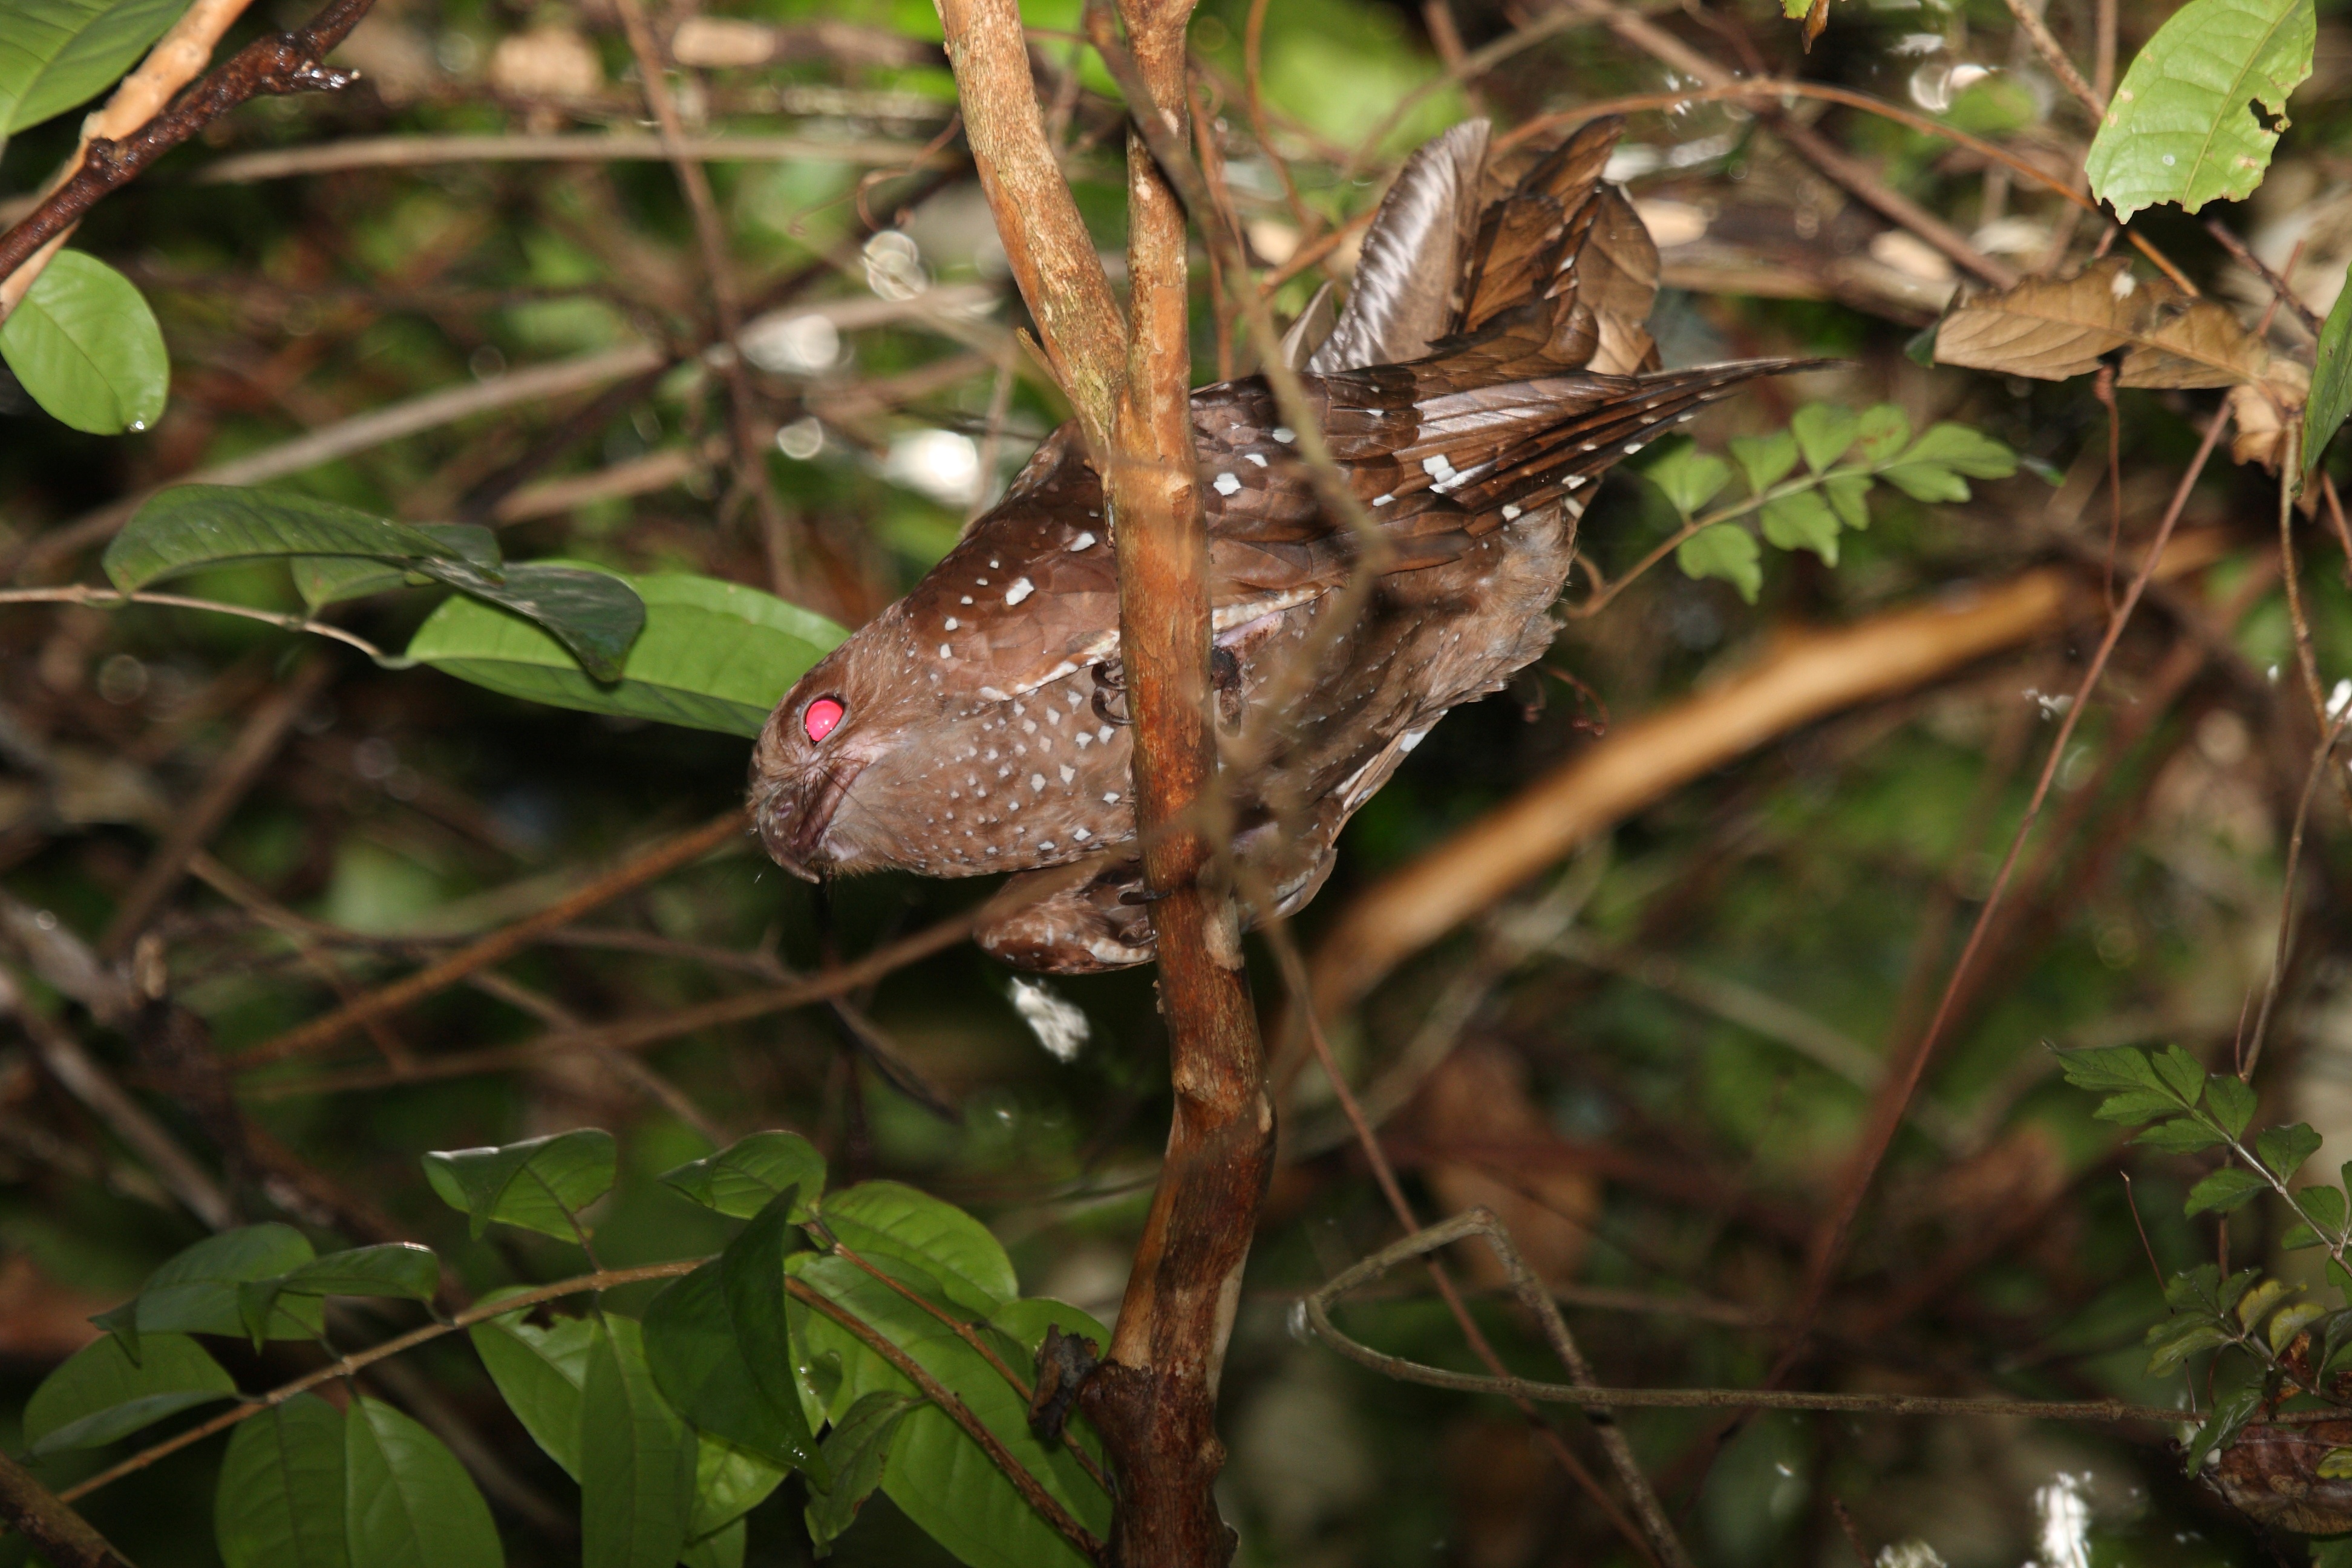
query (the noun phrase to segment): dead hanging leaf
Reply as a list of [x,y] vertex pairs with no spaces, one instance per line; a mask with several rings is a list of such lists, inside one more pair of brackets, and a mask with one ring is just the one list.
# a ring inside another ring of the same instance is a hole
[[1935,351],[1938,362],[2047,380],[2060,380],[2094,371],[2104,357],[2123,348],[2120,384],[2130,388],[2188,388],[2256,384],[2272,369],[2269,351],[2228,309],[2210,300],[2189,298],[2166,279],[2137,279],[2124,258],[2108,258],[2063,280],[2032,279],[2009,290],[1969,299],[1951,310],[1938,328]]
[[2308,398],[2311,373],[2297,362],[2282,360],[2273,363],[2263,383],[2233,386],[2227,399],[2234,433],[2231,445],[2232,458],[2241,465],[2257,462],[2273,473],[2286,458],[2289,434],[2297,428],[2299,414]]
[[2250,1426],[2221,1455],[2214,1474],[2215,1483],[2229,1501],[2263,1525],[2309,1534],[2329,1535],[2352,1531],[2352,1480],[2336,1474],[2342,1464],[2328,1464],[2329,1457],[2352,1446],[2352,1422],[2333,1421],[2294,1426]]

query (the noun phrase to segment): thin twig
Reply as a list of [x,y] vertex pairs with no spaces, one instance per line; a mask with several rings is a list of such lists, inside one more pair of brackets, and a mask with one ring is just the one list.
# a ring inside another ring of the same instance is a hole
[[100,609],[121,608],[133,604],[199,610],[257,621],[288,630],[319,635],[353,647],[379,664],[398,664],[396,658],[341,627],[310,617],[189,596],[142,590],[130,593],[91,585],[74,584],[53,588],[0,589],[0,605],[44,603],[68,604]]
[[238,153],[207,164],[193,177],[194,184],[236,184],[359,169],[407,168],[466,163],[660,161],[776,163],[821,162],[912,168],[948,165],[945,156],[926,160],[922,148],[913,143],[848,140],[838,142],[782,136],[682,136],[673,142],[659,135],[617,132],[584,133],[448,134],[349,138],[297,147]]

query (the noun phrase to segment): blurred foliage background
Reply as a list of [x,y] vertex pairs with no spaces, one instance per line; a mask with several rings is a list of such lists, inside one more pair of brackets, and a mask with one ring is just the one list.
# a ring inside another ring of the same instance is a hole
[[[740,741],[529,706],[261,626],[143,606],[0,608],[0,879],[16,1019],[0,1042],[0,1413],[93,1331],[108,1306],[203,1228],[48,1058],[66,1033],[201,1157],[251,1216],[363,1240],[356,1215],[453,1258],[473,1291],[570,1271],[554,1248],[467,1239],[416,1161],[430,1150],[582,1126],[614,1129],[634,1179],[601,1217],[608,1267],[709,1249],[718,1222],[646,1179],[761,1127],[815,1138],[841,1177],[892,1174],[972,1208],[1005,1239],[1024,1289],[1113,1315],[1167,1121],[1164,1059],[1146,973],[1025,988],[967,946],[902,969],[856,1000],[940,1103],[900,1092],[818,1009],[666,1038],[640,1050],[481,1055],[583,1022],[656,1016],[851,955],[967,907],[988,890],[887,876],[836,888],[822,919],[749,841],[629,891],[469,982],[299,1059],[240,1065],[239,1054],[372,984],[544,905],[738,800]],[[2039,465],[1961,505],[1894,500],[1832,567],[1776,554],[1759,605],[1666,566],[1583,621],[1512,691],[1453,716],[1350,827],[1331,885],[1297,921],[1308,949],[1356,900],[1632,719],[1769,658],[1787,631],[1994,588],[2048,562],[2090,584],[2079,613],[1989,658],[1779,737],[1645,808],[1404,966],[1334,1029],[1426,1215],[1495,1204],[1563,1300],[1604,1383],[1685,1385],[1759,1382],[1882,1062],[1917,1037],[2101,628],[2107,412],[2086,382],[1923,369],[1905,350],[1957,285],[1946,257],[1890,226],[1749,113],[1720,102],[1641,114],[1612,172],[1660,240],[1669,289],[1655,321],[1667,363],[1775,353],[1838,354],[1844,367],[1762,387],[1698,426],[1703,443],[1779,427],[1801,400],[1966,420]],[[921,1],[675,0],[655,18],[695,136],[791,140],[708,164],[748,326],[741,339],[773,515],[736,482],[708,279],[677,180],[658,158],[513,155],[564,132],[644,140],[649,121],[617,15],[603,0],[382,0],[338,57],[365,74],[342,93],[257,100],[100,207],[79,242],[147,293],[173,362],[169,412],[151,431],[79,435],[0,381],[0,552],[28,584],[89,577],[81,549],[44,543],[170,479],[259,463],[274,482],[410,521],[498,526],[509,555],[685,569],[754,584],[853,626],[892,600],[1058,421],[954,125],[937,21]],[[2225,1066],[2270,973],[2287,839],[2315,735],[2281,588],[2273,480],[2218,463],[2187,507],[2215,563],[2141,610],[2063,762],[1985,954],[1822,1320],[1816,1386],[2178,1402],[2186,1390],[2140,1375],[2165,1272],[2213,1256],[2179,1196],[2203,1166],[2125,1148],[2057,1079],[2052,1047],[2174,1042]],[[1270,1194],[1223,1390],[1223,1493],[1243,1563],[1494,1568],[1638,1560],[1501,1403],[1383,1383],[1317,1344],[1294,1305],[1394,1226],[1312,1067],[1286,1079],[1286,1160]],[[1993,1421],[1643,1413],[1626,1418],[1638,1450],[1705,1563],[2205,1565],[2284,1559],[2208,1488],[2183,1479],[2166,1434]],[[1592,100],[1690,82],[1570,4],[1210,0],[1193,32],[1201,93],[1234,207],[1286,314],[1350,260],[1318,243],[1420,139],[1474,111],[1513,123]],[[1997,0],[1842,0],[1810,56],[1775,5],[1736,0],[1633,7],[1707,58],[1842,83],[1993,138],[2018,157],[2071,174],[2091,128]],[[29,967],[30,930],[104,946],[158,844],[232,773],[275,694],[299,701],[149,924],[173,994],[209,1025],[225,1080],[268,1157],[226,1150],[159,1065]],[[2311,1121],[2329,1167],[2352,1154],[2352,901],[2344,802],[2323,791],[2295,888],[2303,901],[2262,1073],[2271,1119]],[[2352,253],[2352,35],[2323,5],[2317,74],[2251,203],[2212,210],[2325,311]],[[1907,128],[1813,102],[1792,111],[1973,243],[2025,270],[2077,262],[2103,243],[2001,166]],[[521,1564],[562,1563],[577,1549],[548,1525],[572,1507],[454,1339],[379,1389],[461,1445]],[[1119,110],[1077,42],[1077,5],[1024,6],[1068,168],[1107,253],[1122,228]],[[215,1447],[94,1496],[90,1516],[140,1563],[213,1561],[207,1521]],[[2210,405],[2204,394],[2120,393],[2121,532],[2151,532]],[[1382,1348],[1470,1369],[1457,1330],[1419,1278],[1403,1274],[1347,1321]],[[2337,540],[2296,525],[2318,668],[2352,678],[2352,593]],[[2137,224],[2252,323],[2270,297],[2196,220],[2158,209]],[[1605,486],[1585,546],[1615,573],[1677,523],[1630,471]],[[854,1565],[945,1560],[877,1497],[838,1558]],[[20,134],[0,161],[0,190],[30,192],[73,144],[74,116]],[[752,1522],[751,1562],[806,1560],[796,1482]],[[273,608],[299,605],[275,565],[210,574],[188,591]],[[394,595],[350,607],[348,624],[397,647],[430,600]],[[1202,279],[1200,379],[1248,368]],[[1541,1376],[1540,1343],[1489,1292],[1481,1317],[1508,1357]],[[477,392],[458,416],[353,435],[369,417],[446,393]],[[249,1387],[310,1364],[303,1348],[226,1348]],[[2090,0],[2051,0],[2047,23],[2078,58],[2094,53]],[[2277,1240],[2251,1210],[2225,1244],[2242,1263]],[[271,468],[305,435],[334,437],[332,460]],[[2121,7],[2126,60],[2168,9]],[[232,37],[301,17],[269,0]],[[2310,342],[2286,312],[2266,325],[2284,353]],[[601,374],[618,351],[653,344],[658,363]],[[56,1486],[110,1456],[51,1461]]]

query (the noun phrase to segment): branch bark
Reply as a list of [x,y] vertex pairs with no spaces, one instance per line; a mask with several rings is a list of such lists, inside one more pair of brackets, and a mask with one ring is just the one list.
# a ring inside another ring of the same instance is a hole
[[1183,146],[1189,0],[1123,0],[1119,9],[1134,68],[1129,153],[1130,316],[1122,331],[1104,274],[1054,157],[1037,101],[1017,12],[1010,0],[940,0],[973,154],[1014,275],[1104,476],[1119,568],[1122,658],[1135,727],[1135,797],[1159,956],[1160,1005],[1168,1025],[1175,1108],[1168,1152],[1108,1353],[1079,1394],[1119,1474],[1110,1558],[1127,1568],[1201,1568],[1230,1561],[1235,1540],[1218,1516],[1211,1489],[1224,1458],[1213,1426],[1215,1393],[1259,1203],[1271,1168],[1273,1118],[1231,893],[1219,871],[1213,813],[1218,754],[1210,703],[1210,586],[1191,424],[1185,205],[1153,155],[1154,145]]
[[13,1459],[0,1454],[0,1514],[57,1568],[131,1568],[131,1564],[96,1529]]

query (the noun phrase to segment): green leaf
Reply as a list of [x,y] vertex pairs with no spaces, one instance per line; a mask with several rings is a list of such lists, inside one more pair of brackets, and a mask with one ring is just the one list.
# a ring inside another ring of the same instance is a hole
[[2130,1125],[2141,1123],[2172,1114],[2179,1109],[2178,1099],[2167,1089],[2130,1089],[2106,1097],[2093,1113],[2095,1119]]
[[1858,437],[1863,458],[1871,465],[1877,466],[1892,460],[1910,438],[1910,425],[1906,416],[1894,404],[1880,404],[1864,410],[1858,420]]
[[457,1458],[435,1436],[411,1418],[371,1397],[356,1397],[345,1424],[346,1521],[353,1568],[502,1568],[503,1552],[488,1506]]
[[2340,289],[2327,314],[2316,343],[2311,385],[2304,410],[2301,443],[2304,469],[2307,475],[2318,463],[2352,408],[2352,289]]
[[1837,564],[1839,523],[1825,500],[1816,491],[1808,489],[1777,498],[1766,503],[1761,511],[1761,530],[1767,541],[1781,550],[1809,549],[1829,565]]
[[689,1542],[679,1559],[686,1568],[742,1568],[748,1543],[748,1531],[744,1521],[739,1519],[715,1532]]
[[[2316,28],[2313,0],[2190,0],[2169,17],[2132,61],[2093,141],[2084,164],[2094,193],[2125,222],[2142,207],[2168,201],[2194,213],[2213,199],[2242,200],[2259,185],[2284,123],[2288,97],[2312,71]],[[2267,108],[2275,130],[2254,107]]]
[[723,1531],[768,1498],[791,1472],[791,1468],[774,1464],[766,1458],[707,1434],[698,1436],[696,1472],[688,1523],[689,1542],[696,1542]]
[[2312,1221],[2330,1235],[2340,1236],[2344,1234],[2347,1215],[2347,1196],[2341,1188],[2325,1185],[2315,1185],[2300,1189],[2295,1195],[2305,1213],[2311,1216]]
[[2157,1072],[2145,1052],[2127,1045],[2066,1051],[2059,1054],[2059,1066],[2068,1083],[2092,1090],[2145,1089],[2174,1093]]
[[[140,1355],[139,1342],[145,1334],[174,1332],[237,1336],[250,1332],[239,1300],[240,1285],[288,1274],[313,1260],[310,1243],[290,1226],[267,1224],[228,1231],[193,1245],[153,1271],[125,1314],[107,1325],[134,1358]],[[268,1338],[304,1339],[316,1337],[324,1329],[321,1310],[315,1302],[278,1302],[268,1323]]]
[[1970,492],[1967,482],[1949,468],[1939,464],[1905,460],[1881,468],[1877,476],[1917,500],[1933,503],[1964,501],[1969,499]]
[[175,1333],[143,1337],[136,1363],[115,1338],[102,1338],[78,1352],[42,1381],[24,1408],[23,1436],[36,1456],[105,1445],[182,1410],[237,1394],[234,1381],[196,1341]]
[[2258,1382],[2239,1389],[2217,1401],[2210,1417],[2188,1444],[2183,1474],[2196,1477],[2209,1454],[2231,1443],[2261,1408],[2263,1387]]
[[2326,1314],[2327,1309],[2319,1303],[2305,1301],[2284,1308],[2272,1318],[2265,1333],[2273,1353],[2283,1353],[2293,1342],[2311,1322]]
[[474,1237],[482,1237],[490,1222],[507,1224],[567,1240],[577,1240],[585,1231],[575,1216],[611,1188],[616,1174],[615,1144],[611,1133],[596,1129],[583,1129],[500,1147],[429,1152],[423,1163],[430,1184],[452,1207],[468,1215]]
[[2215,1120],[2232,1140],[2242,1135],[2256,1108],[2256,1097],[2250,1086],[2231,1075],[2217,1074],[2207,1079],[2206,1105]]
[[241,1321],[257,1351],[261,1348],[281,1295],[325,1297],[331,1296],[396,1297],[429,1302],[439,1285],[439,1263],[432,1250],[415,1244],[397,1242],[329,1255],[284,1276],[238,1285],[237,1295]]
[[696,1440],[655,1388],[635,1321],[603,1313],[590,1353],[581,1405],[578,1448],[581,1468],[583,1568],[672,1568],[686,1542],[697,1465]]
[[890,1441],[904,1416],[921,1406],[920,1399],[879,1390],[859,1398],[826,1435],[823,1453],[834,1475],[830,1491],[812,1490],[805,1516],[812,1544],[820,1557],[830,1553],[831,1544],[848,1528],[865,1501],[883,1483]]
[[2207,1087],[2208,1076],[2200,1063],[2176,1044],[2153,1056],[2152,1065],[2157,1074],[2180,1096],[2185,1106],[2194,1106]]
[[824,1157],[805,1137],[793,1132],[765,1131],[750,1134],[723,1151],[663,1173],[661,1181],[692,1200],[731,1217],[748,1218],[761,1211],[772,1198],[788,1188],[798,1189],[791,1219],[796,1224],[804,1221],[824,1189],[826,1169]]
[[[2306,1538],[2311,1553],[2311,1568],[2352,1568],[2352,1535],[2340,1535],[2326,1538]],[[2327,1475],[2326,1467],[2335,1451],[2331,1449],[2331,1455],[2322,1457],[2319,1474]]]
[[240,1423],[234,1431],[219,1473],[215,1509],[215,1539],[226,1568],[353,1568],[346,1527],[344,1415],[314,1394],[303,1394]]
[[1850,530],[1867,530],[1870,521],[1867,498],[1874,482],[1870,476],[1859,473],[1843,472],[1827,476],[1822,482],[1820,489],[1842,523]]
[[528,1323],[521,1310],[476,1323],[468,1336],[509,1408],[539,1446],[575,1481],[581,1478],[579,1441],[581,1401],[596,1331],[593,1319],[556,1318],[545,1329]]
[[[818,1449],[793,1387],[789,1344],[774,1378],[757,1376],[731,1309],[721,1264],[715,1259],[667,1286],[647,1307],[642,1329],[646,1355],[655,1381],[667,1403],[698,1431],[746,1449],[787,1470],[805,1465]],[[767,1288],[778,1334],[783,1331],[782,1255]],[[772,1381],[784,1398],[773,1399],[767,1384]]]
[[2184,1206],[2184,1214],[2190,1216],[2208,1211],[2223,1214],[2234,1211],[2257,1193],[2266,1190],[2268,1184],[2253,1173],[2234,1167],[2224,1167],[2210,1173],[2193,1185]]
[[1931,463],[1973,479],[1999,479],[2012,476],[2019,467],[2016,454],[2003,444],[1969,426],[1947,422],[1930,426],[1903,453],[1901,463]]
[[2231,1334],[2219,1324],[2203,1320],[2174,1320],[2151,1329],[2149,1338],[2153,1347],[2146,1371],[2150,1377],[2166,1377],[2180,1369],[2192,1354],[2231,1342]]
[[1785,430],[1762,437],[1734,437],[1727,444],[1748,479],[1752,490],[1759,494],[1786,476],[1795,466],[1799,454],[1796,439]]
[[2280,1242],[2281,1249],[2288,1251],[2306,1249],[2326,1245],[2326,1239],[2306,1222],[2297,1221],[2291,1225],[2282,1237]]
[[795,1381],[796,1356],[786,1310],[785,1258],[798,1248],[798,1236],[788,1216],[796,1203],[795,1192],[788,1188],[751,1220],[719,1258],[719,1279],[740,1359],[759,1396],[770,1408],[762,1447],[781,1462],[814,1468],[819,1482],[825,1480],[814,1437],[803,1411]]
[[2236,1311],[2241,1326],[2250,1330],[2254,1329],[2266,1313],[2295,1289],[2286,1281],[2273,1278],[2262,1280],[2247,1292],[2237,1304]]
[[87,100],[125,73],[186,8],[187,0],[16,0],[0,12],[0,142]]
[[825,1195],[818,1208],[823,1223],[845,1247],[869,1259],[888,1256],[909,1261],[935,1279],[950,1297],[978,1315],[987,1316],[1019,1295],[1016,1276],[1003,1247],[983,1225],[961,1209],[898,1182],[872,1181]]
[[[404,587],[427,585],[435,580],[407,566],[362,556],[304,555],[289,559],[296,587],[306,605],[315,610],[327,605]],[[411,531],[444,543],[458,558],[479,573],[496,574],[502,570],[503,559],[495,532],[487,528],[469,524],[415,524]]]
[[131,592],[188,571],[226,562],[260,557],[334,555],[415,563],[457,556],[457,546],[443,538],[351,508],[295,492],[214,485],[183,485],[162,490],[146,501],[109,546],[102,562],[108,577],[121,590]]
[[646,624],[647,611],[636,590],[618,574],[590,567],[533,563],[509,566],[499,583],[460,580],[473,574],[427,565],[424,569],[462,589],[465,594],[512,616],[521,616],[561,644],[589,679],[604,683],[622,679],[625,658]]
[[2200,1120],[2183,1117],[2149,1127],[2132,1141],[2167,1153],[2180,1154],[2198,1152],[2223,1145],[2228,1141]]
[[1676,549],[1676,562],[1685,575],[1693,579],[1717,578],[1732,584],[1749,605],[1757,601],[1761,586],[1760,550],[1754,537],[1734,522],[1717,523],[1696,533]]
[[2319,1149],[2322,1142],[2320,1135],[2306,1124],[2298,1123],[2266,1130],[2255,1139],[2255,1151],[2263,1166],[2284,1183]]
[[[928,1405],[907,1415],[892,1442],[881,1489],[920,1527],[972,1568],[1076,1568],[1084,1560],[1035,1512],[977,1445],[942,1411]],[[1109,1529],[1109,1500],[1061,1443],[1047,1444],[1029,1432],[1024,1404],[987,1362],[936,1317],[843,1258],[803,1254],[792,1260],[801,1280],[897,1345],[960,1398],[1015,1458],[1087,1528],[1100,1536]],[[832,1320],[812,1312],[804,1331],[812,1352],[838,1354],[844,1373],[830,1412],[837,1421],[864,1395],[879,1390],[908,1396],[918,1392],[904,1375]],[[952,1316],[956,1304],[925,1271],[894,1258],[873,1258],[876,1266]],[[1024,1353],[1010,1337],[983,1327],[1009,1364]]]
[[754,589],[686,574],[625,576],[646,605],[645,628],[631,646],[615,684],[603,685],[588,678],[555,640],[524,620],[466,599],[451,599],[429,616],[408,645],[407,656],[476,684],[526,700],[755,737],[785,689],[846,634],[833,623]]
[[1657,486],[1681,516],[1687,520],[1699,512],[1728,484],[1732,471],[1721,459],[1685,441],[1643,470],[1643,476]]
[[1808,467],[1816,473],[1823,472],[1845,454],[1860,432],[1859,416],[1840,405],[1817,402],[1799,409],[1790,420],[1790,429]]
[[66,248],[54,256],[20,302],[0,324],[0,354],[30,396],[56,419],[73,428],[98,436],[145,430],[162,417],[170,386],[170,359],[154,315],[137,288],[122,275],[84,252]]

